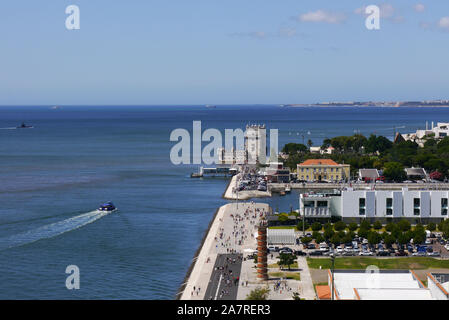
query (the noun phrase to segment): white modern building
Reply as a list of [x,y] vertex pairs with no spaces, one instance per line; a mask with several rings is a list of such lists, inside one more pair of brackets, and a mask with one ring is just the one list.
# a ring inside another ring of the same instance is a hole
[[334,285],[334,299],[337,300],[437,300],[439,291],[433,291],[425,286],[419,279],[417,275],[411,270],[373,270],[368,271],[364,270],[335,270],[333,274],[328,269],[328,284],[331,291]]
[[408,140],[413,141],[417,143],[421,146],[423,146],[424,140],[422,139],[426,136],[432,135],[437,139],[441,139],[447,136],[449,136],[449,123],[438,122],[436,126],[434,126],[434,122],[431,122],[431,124],[430,129],[427,122],[426,123],[426,129],[424,130],[425,129],[418,130],[414,133],[403,134],[401,135],[404,140]]
[[439,222],[448,218],[448,208],[449,190],[408,190],[406,187],[401,190],[354,190],[349,188],[338,193],[328,194],[301,194],[299,206],[301,215],[305,215],[306,218],[312,219],[329,218],[333,216],[342,218],[343,221],[360,221],[366,219],[373,221],[379,219],[382,221],[387,221],[397,219],[405,219],[409,220],[413,223],[420,223]]
[[430,290],[433,297],[438,300],[449,300],[449,274],[445,273],[446,274],[440,273],[428,273],[427,276],[427,283],[429,290]]
[[270,229],[270,227],[267,231],[267,244],[270,245],[294,245],[296,242],[296,237],[294,229]]

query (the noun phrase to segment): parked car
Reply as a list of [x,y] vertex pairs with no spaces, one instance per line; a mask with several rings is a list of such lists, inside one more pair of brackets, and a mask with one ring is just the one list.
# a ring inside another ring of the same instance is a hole
[[342,247],[337,247],[336,249],[336,253],[339,254],[343,253],[343,251],[344,251]]
[[440,255],[440,253],[436,251],[432,252],[428,252],[427,255],[430,257],[439,257]]
[[395,254],[395,256],[408,256],[408,254],[403,250],[398,250]]
[[312,243],[309,243],[307,247],[309,249],[316,249],[316,245]]
[[416,252],[411,255],[414,256],[422,257],[426,256],[426,252],[420,251]]
[[375,254],[378,256],[390,256],[390,252],[383,250],[379,251]]
[[373,256],[373,253],[370,251],[361,251],[359,254],[359,256]]
[[271,252],[277,252],[279,251],[279,247],[275,246],[268,246],[267,249]]
[[311,256],[322,256],[323,254],[323,252],[318,250],[314,250],[316,251],[312,251],[308,254]]
[[295,250],[294,253],[296,256],[303,256],[307,255],[306,253],[301,250]]

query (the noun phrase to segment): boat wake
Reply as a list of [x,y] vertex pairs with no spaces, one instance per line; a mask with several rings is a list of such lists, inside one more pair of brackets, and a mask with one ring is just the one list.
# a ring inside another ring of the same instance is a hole
[[0,128],[0,130],[15,130],[18,128],[16,127],[3,127],[5,128]]
[[109,214],[108,212],[96,210],[91,212],[86,213],[58,222],[46,225],[33,230],[28,231],[4,238],[0,238],[0,251],[3,250],[25,245],[44,239],[52,238],[73,230],[77,229],[93,222]]

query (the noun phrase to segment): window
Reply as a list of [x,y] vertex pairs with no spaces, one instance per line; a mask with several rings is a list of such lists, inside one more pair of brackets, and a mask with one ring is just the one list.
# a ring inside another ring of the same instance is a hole
[[339,175],[336,175],[335,178],[337,181],[339,179]]
[[414,208],[420,208],[420,198],[414,198]]
[[301,172],[304,172],[304,168],[301,168]]
[[443,216],[447,216],[448,214],[448,198],[442,198],[441,201],[441,215]]
[[339,168],[336,168],[336,172],[339,172]]
[[326,207],[328,206],[328,202],[326,201],[317,201],[317,207]]
[[359,215],[365,215],[365,198],[359,198]]
[[392,206],[392,200],[394,199],[390,198],[386,198],[386,206],[387,208],[391,208]]
[[414,210],[413,212],[415,216],[419,216],[420,214],[420,198],[414,198],[414,203],[413,201],[414,206]]
[[331,168],[331,172],[335,171],[334,170],[334,168]]
[[312,207],[312,209],[315,205],[314,201],[304,201],[304,207],[308,208]]

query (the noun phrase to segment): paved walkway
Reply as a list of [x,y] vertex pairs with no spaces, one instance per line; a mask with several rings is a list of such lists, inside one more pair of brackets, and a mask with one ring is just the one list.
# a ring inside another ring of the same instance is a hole
[[184,291],[181,296],[181,300],[186,300],[197,299],[201,300],[211,298],[205,296],[206,290],[211,282],[217,255],[233,253],[243,253],[245,249],[249,248],[256,249],[256,244],[255,233],[256,233],[260,215],[268,212],[269,208],[268,204],[258,203],[231,203],[220,208],[208,233],[188,280]]
[[317,297],[316,296],[310,271],[307,262],[306,258],[302,256],[301,256],[297,258],[298,263],[298,267],[300,271],[301,279],[299,286],[299,295],[301,298],[305,298],[307,300],[313,300]]

